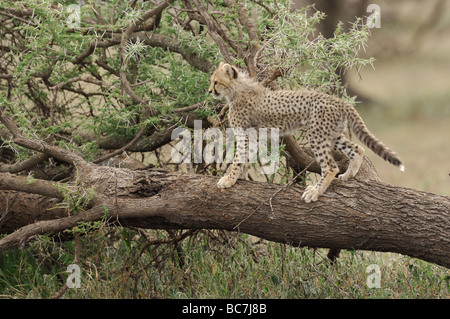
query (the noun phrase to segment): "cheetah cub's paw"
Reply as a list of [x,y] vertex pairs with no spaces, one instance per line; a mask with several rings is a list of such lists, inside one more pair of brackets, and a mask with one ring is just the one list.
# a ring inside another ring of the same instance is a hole
[[320,194],[318,188],[315,186],[317,185],[309,185],[305,190],[302,196],[302,201],[303,199],[306,203],[310,203],[312,201],[317,201]]
[[225,176],[221,178],[217,184],[217,187],[220,188],[229,188],[234,185],[236,181],[228,176]]
[[355,176],[355,174],[351,174],[353,173],[347,171],[346,173],[345,171],[345,173],[338,176],[338,179],[342,181],[346,181]]

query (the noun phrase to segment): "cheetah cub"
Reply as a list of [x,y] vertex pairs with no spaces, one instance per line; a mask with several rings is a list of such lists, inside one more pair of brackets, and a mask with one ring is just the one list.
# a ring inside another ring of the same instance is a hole
[[230,188],[242,174],[246,174],[243,163],[236,158],[248,158],[248,140],[242,132],[251,127],[256,128],[279,128],[281,135],[291,133],[305,126],[307,127],[307,138],[316,160],[321,166],[321,177],[315,185],[308,186],[302,195],[302,199],[307,203],[317,200],[319,196],[323,194],[339,170],[331,154],[332,150],[341,152],[347,156],[349,160],[348,170],[337,177],[343,181],[355,176],[361,165],[364,149],[360,146],[349,141],[345,134],[348,122],[351,129],[361,142],[382,158],[404,171],[404,167],[397,155],[380,141],[370,132],[357,112],[351,105],[333,96],[318,92],[305,90],[295,91],[282,90],[274,91],[264,87],[230,64],[221,63],[212,75],[209,92],[216,100],[226,96],[229,104],[229,112],[228,119],[231,127],[237,129],[235,133],[238,146],[233,164],[230,172],[218,181],[218,188]]

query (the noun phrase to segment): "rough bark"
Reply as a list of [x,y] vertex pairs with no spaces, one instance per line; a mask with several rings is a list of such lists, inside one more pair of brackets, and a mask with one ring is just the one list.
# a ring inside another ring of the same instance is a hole
[[[95,186],[96,196],[89,209],[76,215],[68,216],[65,210],[46,210],[56,204],[53,200],[43,196],[10,191],[4,192],[0,198],[0,207],[8,207],[0,212],[0,233],[12,233],[0,240],[0,251],[27,241],[31,236],[45,232],[56,232],[75,226],[78,222],[102,219],[126,226],[161,229],[220,229],[243,232],[269,240],[293,245],[326,248],[368,250],[399,253],[432,262],[450,268],[450,197],[389,185],[375,181],[366,182],[356,179],[345,182],[334,181],[318,202],[306,204],[300,200],[304,188],[296,186],[283,187],[279,185],[246,181],[240,181],[230,189],[222,190],[216,187],[218,177],[175,173],[158,170],[134,170],[93,166],[79,170],[78,175],[86,187]],[[28,210],[28,219],[22,226],[16,218],[21,218],[24,210]],[[41,220],[29,226],[30,220]],[[14,232],[10,225],[14,225],[14,229],[25,226]],[[13,200],[15,195],[23,200]],[[27,203],[22,202],[26,195]],[[30,213],[30,207],[36,208]]]

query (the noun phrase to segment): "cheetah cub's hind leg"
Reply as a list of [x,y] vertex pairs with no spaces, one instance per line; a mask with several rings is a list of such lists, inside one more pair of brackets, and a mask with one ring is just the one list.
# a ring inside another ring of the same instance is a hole
[[350,141],[342,134],[342,135],[338,137],[335,141],[334,146],[334,150],[342,152],[349,160],[348,167],[345,173],[338,176],[339,180],[345,181],[355,176],[360,168],[362,161],[364,152],[364,148]]
[[320,165],[321,169],[321,177],[315,185],[311,185],[306,188],[302,196],[302,200],[308,203],[312,201],[317,201],[319,197],[323,194],[339,171],[339,170],[331,154],[331,145],[325,142],[317,146],[310,139],[311,149],[315,150],[314,151],[314,155],[316,160]]

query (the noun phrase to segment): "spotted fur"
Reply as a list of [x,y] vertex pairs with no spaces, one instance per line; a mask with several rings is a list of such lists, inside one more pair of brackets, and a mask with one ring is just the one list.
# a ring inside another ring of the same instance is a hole
[[[292,133],[305,126],[307,127],[307,137],[315,158],[321,168],[321,178],[316,184],[308,187],[302,195],[302,199],[306,202],[316,201],[324,192],[337,174],[339,170],[331,154],[332,150],[339,151],[346,155],[349,160],[349,164],[346,172],[337,177],[344,181],[355,176],[361,165],[364,149],[360,146],[350,141],[345,134],[347,123],[357,137],[368,147],[378,155],[403,171],[404,167],[401,161],[395,153],[387,147],[370,132],[357,112],[350,104],[328,94],[307,90],[292,91],[284,90],[274,91],[264,87],[259,83],[229,64],[221,63],[212,75],[209,91],[213,97],[218,98],[226,97],[230,107],[228,118],[231,127],[245,130],[250,127],[259,128],[280,128],[280,135]],[[218,188],[228,188],[235,184],[236,180],[246,171],[241,161],[235,160],[229,173],[220,179],[218,183]],[[236,158],[244,158],[247,154],[248,143],[244,135],[236,134],[238,148],[236,152]]]

